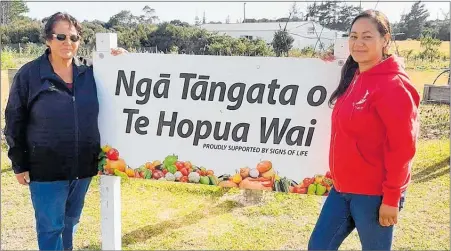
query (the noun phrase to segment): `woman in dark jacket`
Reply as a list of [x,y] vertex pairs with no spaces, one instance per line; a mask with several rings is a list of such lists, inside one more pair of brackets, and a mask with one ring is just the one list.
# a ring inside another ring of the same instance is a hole
[[[92,65],[88,60],[76,56],[80,41],[81,26],[71,15],[58,12],[50,17],[45,27],[45,37],[48,48],[43,55],[21,67],[14,78],[5,112],[5,135],[9,148],[8,155],[12,162],[12,167],[20,184],[29,185],[32,202],[35,212],[38,243],[41,250],[69,250],[73,248],[73,234],[80,218],[86,193],[92,178],[97,174],[97,159],[100,149],[100,136],[97,122],[99,109]],[[112,50],[113,55],[121,54],[124,50]]]

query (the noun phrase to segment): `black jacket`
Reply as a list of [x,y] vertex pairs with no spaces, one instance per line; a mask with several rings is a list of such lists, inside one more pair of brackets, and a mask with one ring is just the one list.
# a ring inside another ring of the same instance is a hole
[[91,62],[82,58],[73,58],[73,92],[69,89],[64,81],[56,75],[48,59],[49,51],[47,50],[42,56],[22,66],[15,76],[12,84],[5,112],[5,135],[9,148],[8,155],[12,162],[12,167],[15,173],[29,171],[31,181],[50,181],[79,179],[93,176],[97,174],[97,158],[100,151],[100,134],[98,128],[98,117],[99,107],[96,86]]

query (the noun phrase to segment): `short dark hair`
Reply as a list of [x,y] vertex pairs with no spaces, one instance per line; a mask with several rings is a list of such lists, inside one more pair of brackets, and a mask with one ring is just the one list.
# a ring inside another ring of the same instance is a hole
[[49,17],[45,25],[44,32],[44,40],[48,40],[52,39],[54,26],[57,22],[61,21],[65,21],[69,22],[72,26],[74,26],[77,31],[78,34],[80,35],[82,31],[82,27],[80,23],[72,16],[70,14],[61,12],[58,12]]

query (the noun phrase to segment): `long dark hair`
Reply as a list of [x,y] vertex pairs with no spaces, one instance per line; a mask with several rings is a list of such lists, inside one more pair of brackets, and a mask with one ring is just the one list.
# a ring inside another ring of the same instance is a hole
[[[339,84],[336,90],[332,94],[329,100],[329,106],[332,106],[335,101],[342,95],[345,93],[351,82],[358,68],[358,64],[350,54],[342,68],[341,72],[341,76]],[[387,34],[391,34],[390,24],[387,17],[381,12],[376,10],[368,10],[361,13],[355,17],[351,24],[351,28],[358,19],[363,18],[367,18],[373,21],[377,26],[377,28],[382,37]],[[383,56],[388,55],[387,47],[384,47],[383,52]]]

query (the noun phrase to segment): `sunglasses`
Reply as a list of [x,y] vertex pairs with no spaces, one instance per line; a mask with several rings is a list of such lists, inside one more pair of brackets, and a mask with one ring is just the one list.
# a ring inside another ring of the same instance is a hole
[[[57,40],[61,41],[65,41],[67,37],[67,35],[63,34],[53,34],[53,35]],[[78,35],[70,35],[69,37],[72,42],[78,42],[80,40],[80,36]]]

